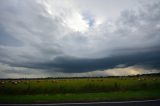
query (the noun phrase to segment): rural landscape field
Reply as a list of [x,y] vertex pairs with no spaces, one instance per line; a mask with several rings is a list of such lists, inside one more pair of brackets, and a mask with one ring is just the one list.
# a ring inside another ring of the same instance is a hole
[[58,102],[65,102],[76,101],[74,102],[83,101],[115,101],[134,100],[155,99],[159,99],[160,97],[160,75],[156,75],[152,74],[154,75],[150,75],[123,77],[119,77],[97,78],[65,78],[50,79],[52,78],[44,79],[20,79],[10,80],[12,79],[5,80],[1,80],[0,83],[1,83],[0,88],[0,103],[37,103]]
[[160,0],[0,0],[0,106],[8,105],[13,106],[27,106],[37,105],[45,106],[47,105],[90,106],[160,106]]

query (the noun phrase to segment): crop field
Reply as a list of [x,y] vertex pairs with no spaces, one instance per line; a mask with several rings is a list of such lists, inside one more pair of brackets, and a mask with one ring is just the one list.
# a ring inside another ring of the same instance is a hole
[[30,102],[36,102],[34,101],[44,102],[48,101],[52,102],[59,101],[69,101],[73,100],[77,101],[90,100],[120,100],[135,99],[156,98],[160,98],[160,76],[155,75],[157,76],[152,75],[154,76],[147,76],[125,77],[120,77],[98,78],[84,78],[62,79],[16,79],[0,80],[0,102],[17,102],[19,103],[24,102],[23,100]]

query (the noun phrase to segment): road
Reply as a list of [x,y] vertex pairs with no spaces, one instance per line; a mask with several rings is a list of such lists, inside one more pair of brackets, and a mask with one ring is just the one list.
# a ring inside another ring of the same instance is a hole
[[0,104],[0,106],[160,106],[160,99],[158,100],[153,100],[137,101],[133,101],[117,102],[96,102],[80,103],[61,103],[45,104]]

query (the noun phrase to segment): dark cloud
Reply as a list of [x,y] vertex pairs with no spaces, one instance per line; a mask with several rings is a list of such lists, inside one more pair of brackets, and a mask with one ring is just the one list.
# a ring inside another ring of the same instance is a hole
[[47,70],[51,72],[53,71],[57,71],[57,70],[61,72],[70,73],[78,73],[91,71],[100,70],[104,70],[114,68],[118,66],[119,65],[123,64],[124,67],[135,66],[137,66],[145,68],[156,69],[160,69],[160,50],[157,51],[143,52],[142,52],[131,54],[120,55],[116,55],[111,57],[101,58],[95,59],[79,58],[63,56],[64,57],[58,57],[54,60],[49,62],[41,63],[34,63],[26,64],[28,63],[22,64],[14,64],[14,66],[23,67],[33,68],[38,69],[43,69]]

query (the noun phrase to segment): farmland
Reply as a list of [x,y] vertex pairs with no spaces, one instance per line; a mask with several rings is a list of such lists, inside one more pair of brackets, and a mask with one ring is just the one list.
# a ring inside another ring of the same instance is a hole
[[20,103],[25,102],[29,103],[32,102],[51,102],[72,101],[94,101],[99,100],[97,101],[104,100],[120,100],[141,99],[159,99],[160,97],[160,76],[158,75],[143,75],[145,76],[125,77],[119,77],[97,78],[67,78],[63,79],[61,78],[55,79],[51,78],[43,79],[10,79],[0,80],[0,101],[1,103],[5,102],[9,103],[16,102]]

